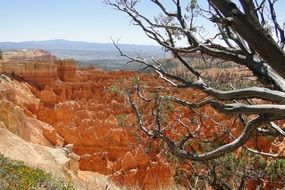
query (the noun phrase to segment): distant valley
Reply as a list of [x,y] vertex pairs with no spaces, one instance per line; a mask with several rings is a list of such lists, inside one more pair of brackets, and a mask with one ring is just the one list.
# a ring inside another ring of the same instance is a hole
[[[64,59],[70,58],[74,59],[78,62],[78,66],[93,66],[108,70],[135,70],[140,68],[137,64],[126,64],[128,59],[121,57],[118,51],[112,43],[95,43],[75,41],[61,40],[48,40],[46,41],[36,41],[14,42],[0,42],[0,49],[3,51],[11,50],[32,49],[40,49],[48,51],[58,57]],[[159,46],[147,45],[141,45],[119,44],[120,47],[123,52],[131,56],[136,56],[138,53],[147,56],[152,56],[158,58],[164,57],[165,55],[164,51]]]

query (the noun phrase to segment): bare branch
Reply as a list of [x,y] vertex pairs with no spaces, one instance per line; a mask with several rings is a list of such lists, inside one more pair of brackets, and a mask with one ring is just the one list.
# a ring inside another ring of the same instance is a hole
[[252,153],[267,157],[275,158],[280,159],[285,159],[285,156],[284,156],[277,154],[273,154],[260,151],[256,150],[246,147],[244,147],[246,150]]
[[282,129],[277,125],[273,122],[270,122],[270,124],[271,128],[272,128],[280,134],[285,137],[285,131]]

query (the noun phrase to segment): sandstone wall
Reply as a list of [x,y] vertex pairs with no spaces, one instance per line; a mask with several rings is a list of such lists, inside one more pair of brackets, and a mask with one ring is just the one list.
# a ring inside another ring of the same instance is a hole
[[51,86],[58,77],[57,72],[57,67],[53,62],[53,61],[5,61],[1,63],[2,68],[1,69],[3,74],[9,74],[12,78],[14,77],[18,77],[19,79],[23,79],[30,83],[39,87],[43,87],[47,85]]
[[12,91],[9,90],[5,91],[0,90],[0,128],[6,128],[13,133],[28,141],[30,140],[30,135],[25,118],[25,116],[21,108],[17,105],[15,95]]
[[75,75],[76,71],[75,60],[60,60],[46,51],[34,49],[30,50],[9,51],[3,52],[2,57],[0,61],[0,73],[8,74],[12,79],[15,78],[19,80],[23,80],[28,82],[33,85],[42,89],[47,86],[52,87],[57,79],[59,79],[66,82],[70,82],[75,80]]
[[75,79],[76,67],[74,61],[75,60],[56,60],[55,63],[57,67],[57,73],[60,80],[68,82],[73,82]]
[[16,78],[20,80],[24,80],[33,85],[42,89],[46,86],[52,87],[57,79],[59,79],[66,82],[70,82],[75,80],[75,76],[76,70],[75,62],[72,60],[43,60],[39,61],[29,60],[21,61],[9,60],[0,61],[0,73],[8,74],[12,78]]

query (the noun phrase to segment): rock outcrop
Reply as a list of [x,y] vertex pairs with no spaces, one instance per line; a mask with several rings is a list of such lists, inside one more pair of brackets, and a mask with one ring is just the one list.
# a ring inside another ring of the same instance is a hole
[[1,69],[0,71],[5,74],[9,74],[13,79],[16,78],[24,80],[38,87],[42,88],[47,85],[51,86],[58,77],[57,74],[57,66],[50,61],[40,61],[42,62],[34,61],[20,61],[22,62],[8,60],[10,61],[2,61],[0,65],[2,65]]
[[[115,182],[121,185],[146,189],[154,189],[166,187],[173,183],[172,166],[164,159],[160,158],[159,152],[148,153],[147,148],[148,143],[144,143],[145,137],[137,128],[133,127],[135,120],[131,110],[119,93],[114,92],[115,85],[121,80],[130,79],[134,76],[133,72],[118,71],[112,73],[91,68],[76,71],[74,61],[70,60],[58,60],[51,56],[36,56],[32,54],[37,59],[24,59],[22,53],[19,59],[15,54],[8,56],[1,61],[3,73],[9,74],[11,79],[5,77],[0,84],[0,126],[23,138],[29,143],[34,143],[41,146],[61,148],[68,144],[74,144],[72,151],[67,153],[66,157],[71,160],[66,167],[72,170],[70,175],[80,175],[76,168],[83,170],[97,172],[109,176]],[[45,155],[50,159],[58,159]]]
[[0,63],[0,73],[9,74],[13,80],[15,78],[20,80],[24,80],[31,84],[32,84],[42,89],[46,86],[52,86],[58,78],[59,79],[65,81],[74,81],[75,77],[74,78],[75,72],[75,62],[72,60],[59,60],[54,56],[53,56],[48,52],[40,50],[25,50],[21,51],[12,51],[4,52],[2,56],[3,57]]
[[2,127],[4,127],[6,128],[13,133],[19,136],[28,141],[29,141],[31,137],[29,136],[31,135],[28,130],[27,125],[25,118],[25,116],[20,107],[7,100],[1,100],[0,103],[0,120],[2,123]]
[[[86,180],[86,184],[94,180],[92,171],[107,175],[118,184],[132,188],[137,187],[143,189],[156,189],[168,187],[174,183],[174,174],[179,170],[187,171],[186,175],[179,179],[181,184],[187,184],[189,179],[192,175],[193,167],[189,161],[184,163],[174,161],[168,150],[161,141],[147,138],[145,134],[136,127],[136,119],[131,109],[120,94],[122,83],[127,83],[125,87],[130,85],[135,74],[131,72],[122,71],[108,72],[92,68],[76,69],[73,60],[59,60],[40,51],[40,56],[33,55],[31,59],[18,58],[13,54],[5,58],[0,63],[2,71],[9,74],[11,78],[1,75],[0,80],[0,135],[11,135],[11,140],[0,138],[0,151],[8,151],[2,144],[2,140],[9,142],[11,147],[18,149],[10,144],[16,135],[26,140],[24,144],[28,143],[27,147],[17,153],[12,151],[7,154],[20,159],[25,159],[20,157],[23,151],[29,151],[33,154],[38,154],[37,150],[46,152],[41,159],[47,158],[53,160],[47,164],[55,164],[55,170],[62,170],[62,164],[64,169],[68,171],[68,175]],[[212,116],[203,119],[203,129],[198,133],[199,139],[217,138],[224,130],[215,123],[221,123],[225,126],[232,126],[231,133],[235,136],[239,136],[243,130],[243,125],[234,119],[220,114],[209,106],[205,106],[198,111]],[[184,135],[188,134],[188,130],[195,131],[197,127],[194,120],[201,117],[188,109],[177,106],[173,108],[173,113],[165,114],[169,126],[173,126],[163,131],[171,138],[178,140]],[[276,153],[285,156],[285,139],[267,139],[259,136],[258,140],[261,151]],[[181,91],[171,89],[171,93],[181,97],[185,97],[195,102],[200,102],[204,95],[199,90]],[[140,75],[141,81],[145,82],[151,92],[155,93],[158,89],[154,87],[162,84],[152,76]],[[203,150],[198,142],[188,147],[198,152]],[[187,128],[177,126],[177,115],[181,116],[181,121]],[[250,140],[245,146],[254,147],[256,143]],[[62,162],[54,154],[58,155],[67,161]],[[163,90],[170,92],[170,88],[164,85]],[[38,144],[37,148],[31,147],[31,143]],[[40,162],[38,159],[38,164],[46,165],[46,161]],[[15,61],[19,66],[12,65]],[[237,158],[242,153],[237,152]],[[285,124],[280,121],[279,125]],[[98,189],[92,186],[91,189]],[[215,122],[211,119],[215,117]]]
[[56,60],[57,58],[48,52],[43,50],[35,49],[22,49],[24,50],[20,50],[6,51],[2,52],[2,58],[4,61],[9,60],[20,62],[25,60],[26,61],[49,61]]
[[19,136],[28,141],[30,140],[31,136],[27,127],[26,118],[22,108],[19,105],[17,101],[16,94],[16,93],[12,85],[9,84],[10,79],[9,78],[2,75],[0,76],[5,78],[0,79],[0,120],[2,127],[6,128],[13,133]]
[[[144,136],[140,131],[133,127],[127,126],[131,123],[135,123],[135,119],[130,108],[125,103],[123,97],[111,91],[113,86],[118,82],[120,78],[129,79],[135,75],[131,72],[122,72],[120,71],[111,73],[94,69],[80,70],[76,73],[77,80],[74,82],[69,82],[57,81],[52,88],[34,92],[42,101],[36,110],[30,110],[38,119],[54,127],[56,134],[59,134],[64,140],[64,144],[74,144],[73,151],[80,156],[79,167],[82,170],[92,171],[111,176],[115,182],[125,186],[135,187],[137,186],[144,189],[149,189],[165,187],[173,183],[171,164],[160,158],[158,154],[149,155],[146,150],[147,146],[139,140],[137,136]],[[51,94],[57,97],[57,101],[46,101],[51,99]],[[120,120],[124,116],[128,118],[127,124]],[[51,139],[56,139],[55,136]]]
[[57,67],[57,74],[60,80],[67,82],[74,82],[75,80],[76,67],[74,63],[74,60],[56,60],[55,63]]
[[42,146],[30,143],[27,142],[7,130],[0,127],[0,153],[12,159],[22,161],[29,166],[33,167],[37,167],[42,169],[52,174],[57,177],[70,180],[74,186],[78,190],[83,190],[104,189],[108,187],[113,190],[117,190],[120,189],[116,186],[105,176],[91,172],[86,171],[77,171],[77,175],[74,175],[74,165],[73,158],[69,155],[61,148],[54,148]]
[[72,152],[66,152],[63,147],[65,143],[63,138],[56,131],[54,127],[37,119],[33,112],[39,109],[41,100],[34,95],[32,91],[40,97],[34,88],[25,82],[19,82],[4,75],[0,75],[0,153],[12,159],[24,161],[27,165],[40,168],[55,175],[57,177],[66,178],[70,179],[76,188],[80,190],[103,189],[107,187],[114,189],[119,189],[109,181],[105,176],[91,172],[79,171],[79,162],[80,156]]

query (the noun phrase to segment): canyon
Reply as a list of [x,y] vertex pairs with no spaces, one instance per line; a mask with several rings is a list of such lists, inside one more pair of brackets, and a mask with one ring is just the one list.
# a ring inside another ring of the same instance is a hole
[[[50,148],[54,147],[64,149],[65,145],[72,144],[74,154],[79,155],[78,164],[79,170],[91,171],[106,175],[116,183],[120,185],[150,189],[157,187],[169,186],[173,183],[171,166],[157,155],[154,160],[145,152],[145,146],[135,138],[136,128],[118,126],[117,117],[124,114],[132,115],[129,107],[124,103],[124,99],[117,94],[110,92],[110,87],[121,78],[128,79],[134,76],[134,72],[119,71],[115,72],[108,72],[94,68],[76,69],[74,60],[60,60],[46,52],[38,50],[28,50],[24,51],[4,53],[1,63],[1,72],[0,95],[0,114],[1,128],[6,129],[30,143]],[[14,157],[9,153],[8,156]]]
[[[149,139],[136,125],[136,117],[122,95],[118,92],[121,85],[130,86],[137,73],[130,71],[116,71],[110,72],[90,67],[78,69],[74,60],[61,60],[47,52],[40,50],[26,50],[15,52],[4,52],[0,65],[0,120],[0,136],[13,136],[13,139],[21,138],[26,147],[32,146],[36,152],[29,153],[20,148],[22,154],[31,154],[36,158],[40,151],[47,152],[46,155],[56,169],[50,167],[50,170],[64,171],[75,180],[75,183],[88,183],[95,186],[95,182],[90,182],[95,171],[100,177],[100,181],[104,181],[101,189],[107,186],[111,189],[117,189],[123,186],[148,190],[149,189],[169,188],[175,186],[175,181],[174,177],[177,170],[185,170],[192,174],[192,166],[190,161],[176,163],[165,150],[165,146],[161,141]],[[162,86],[167,91],[172,92],[195,101],[206,98],[202,92],[194,90],[190,92],[172,89],[160,81],[153,75],[139,74],[139,78],[143,81],[145,86]],[[220,115],[213,108],[205,107],[203,111],[209,113],[218,122],[232,126],[234,136],[241,133],[241,124],[233,118]],[[279,142],[273,139],[268,142],[261,139],[260,144],[263,150],[285,155],[285,139]],[[216,137],[221,129],[210,119],[205,119],[205,130],[199,134],[201,138]],[[179,128],[175,122],[174,115],[169,114],[169,126],[174,126],[165,132],[178,139],[188,132],[183,128]],[[196,127],[190,120],[190,116],[196,117],[194,113],[180,107],[174,107],[174,113],[183,115],[182,121],[192,129]],[[1,153],[15,159],[28,160],[6,149],[0,146]],[[8,144],[13,148],[13,141],[0,137],[0,144]],[[197,144],[193,144],[198,151],[202,148]],[[61,161],[51,155],[59,155]],[[44,164],[36,164],[37,168],[43,166]],[[45,170],[50,163],[45,163]],[[63,153],[69,148],[68,154]],[[249,147],[254,142],[248,142]],[[44,160],[44,156],[38,159]]]

